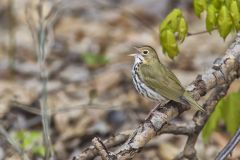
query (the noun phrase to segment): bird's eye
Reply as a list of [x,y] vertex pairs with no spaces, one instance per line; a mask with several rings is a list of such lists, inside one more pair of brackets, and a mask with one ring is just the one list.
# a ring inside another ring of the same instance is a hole
[[145,53],[145,55],[149,53],[149,51],[148,50],[144,50],[143,53],[144,55]]

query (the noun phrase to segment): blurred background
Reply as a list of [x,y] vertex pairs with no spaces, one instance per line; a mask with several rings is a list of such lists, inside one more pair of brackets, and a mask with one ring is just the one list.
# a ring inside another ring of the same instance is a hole
[[[50,132],[56,159],[70,159],[91,144],[92,137],[98,136],[104,139],[124,131],[132,131],[142,122],[148,113],[156,104],[140,96],[133,87],[131,76],[131,66],[134,59],[126,55],[134,53],[133,46],[150,45],[156,49],[162,62],[174,71],[184,85],[189,84],[196,76],[209,68],[217,57],[221,57],[234,39],[231,35],[224,41],[216,32],[187,37],[184,43],[180,45],[180,55],[173,60],[163,55],[159,41],[158,27],[164,17],[175,7],[182,9],[189,24],[189,32],[193,33],[205,30],[205,23],[193,14],[192,0],[88,0],[78,0],[42,1],[43,13],[39,13],[39,1],[23,0],[0,0],[0,6],[0,121],[1,125],[0,146],[0,159],[12,160],[20,159],[19,155],[8,142],[8,138],[15,140],[26,152],[30,159],[38,159],[44,155],[44,149],[42,141],[42,125],[39,98],[45,93],[50,120]],[[139,160],[171,159],[183,150],[186,136],[162,135],[147,144],[146,148],[133,159]],[[202,142],[201,137],[196,146],[200,159],[211,159],[229,141],[224,129],[220,132],[215,132],[207,144]],[[40,32],[36,26],[40,25],[39,14],[43,15],[43,19],[47,21],[49,17],[53,17],[52,25],[47,26],[43,57],[37,53],[38,41],[36,37]],[[190,120],[195,111],[188,111],[176,120]],[[42,71],[49,76],[45,88],[47,92],[41,92],[44,85],[41,76]],[[238,151],[234,156],[240,156]],[[41,62],[45,63],[39,66]]]

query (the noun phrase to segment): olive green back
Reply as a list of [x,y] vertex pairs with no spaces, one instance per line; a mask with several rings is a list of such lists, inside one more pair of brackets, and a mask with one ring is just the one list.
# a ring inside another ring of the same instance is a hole
[[139,74],[140,78],[145,84],[147,86],[153,90],[158,93],[162,96],[168,99],[173,100],[179,102],[179,98],[182,96],[185,91],[177,77],[167,68],[162,64],[161,64],[159,60],[151,60],[153,61],[149,61],[146,63],[142,63],[139,68]]

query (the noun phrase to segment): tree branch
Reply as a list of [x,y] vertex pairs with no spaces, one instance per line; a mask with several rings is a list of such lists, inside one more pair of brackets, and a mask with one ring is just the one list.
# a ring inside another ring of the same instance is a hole
[[[130,134],[119,134],[119,135],[111,137],[105,141],[103,142],[104,146],[108,149],[119,145],[122,144],[128,139],[129,135]],[[76,156],[72,159],[75,160],[88,160],[93,159],[96,155],[97,157],[98,151],[93,144],[92,146],[90,146],[85,150],[78,156]]]
[[[135,154],[141,150],[146,144],[150,140],[159,134],[164,133],[164,128],[166,128],[170,121],[181,114],[183,112],[189,109],[188,105],[187,107],[175,102],[171,101],[170,102],[160,107],[156,110],[152,112],[148,119],[146,119],[144,123],[140,124],[139,126],[128,139],[126,143],[119,147],[119,149],[115,152],[115,156],[119,159],[123,160],[133,158]],[[198,75],[195,81],[186,88],[192,95],[195,100],[199,100],[203,96],[209,91],[214,88],[225,85],[225,86],[229,86],[233,80],[239,77],[240,49],[240,34],[238,34],[235,41],[226,52],[225,56],[216,60],[213,65],[208,71],[201,75]],[[215,99],[217,100],[212,100],[209,105],[207,100],[205,107],[207,107],[207,113],[197,112],[193,120],[195,124],[194,129],[190,127],[185,134],[195,133],[192,131],[197,131],[199,133],[213,109],[215,105],[219,99]],[[187,143],[194,144],[199,134],[190,137]],[[173,133],[178,133],[177,129],[174,129],[169,127],[169,131],[171,128]],[[217,97],[221,99],[221,96]]]
[[[224,84],[228,86],[232,81],[238,77],[239,70],[240,44],[240,35],[239,33],[235,41],[227,51],[225,57],[218,59],[214,62],[213,67],[203,74],[198,76],[196,80],[189,86],[188,86],[187,90],[191,92],[195,100],[199,100],[201,96],[203,96],[211,89]],[[127,159],[131,158],[144,147],[145,144],[160,132],[164,125],[173,119],[181,114],[181,113],[189,108],[178,103],[171,101],[159,109],[154,111],[150,117],[142,124],[138,127],[134,133],[128,140],[116,153],[118,159]]]
[[183,122],[179,123],[180,122],[176,122],[172,123],[170,122],[166,124],[165,124],[162,129],[157,133],[160,134],[164,134],[169,133],[167,134],[183,135],[188,135],[194,132],[194,124],[191,122],[187,123]]
[[227,94],[227,89],[228,91],[229,86],[222,86],[224,87],[219,87],[215,89],[213,93],[209,96],[208,100],[205,102],[204,106],[208,106],[206,107],[207,111],[207,114],[203,114],[199,112],[197,112],[193,118],[194,126],[193,132],[189,135],[188,136],[187,142],[184,148],[184,151],[178,155],[178,156],[174,159],[179,160],[186,158],[192,160],[196,160],[198,159],[196,154],[195,145],[195,144],[200,133],[202,129],[206,123],[208,119],[214,110],[217,103],[217,102]]
[[100,138],[95,137],[92,141],[95,147],[98,151],[99,155],[101,156],[103,160],[116,160],[116,156],[107,150],[106,146],[104,144],[100,139]]
[[[193,124],[180,123],[174,122],[176,123],[169,123],[165,125],[159,133],[160,134],[165,134],[167,133],[181,135],[187,135],[193,132]],[[130,135],[130,133],[123,133],[125,134],[120,134],[116,136],[111,137],[103,142],[103,143],[106,147],[108,149],[115,147],[127,141]],[[94,145],[91,145],[80,154],[81,155],[75,156],[74,155],[73,160],[88,160],[92,159],[97,156],[98,152]]]

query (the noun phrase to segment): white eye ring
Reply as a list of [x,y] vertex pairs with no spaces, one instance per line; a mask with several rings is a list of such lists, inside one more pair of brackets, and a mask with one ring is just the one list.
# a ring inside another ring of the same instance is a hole
[[148,50],[144,50],[143,53],[144,54],[148,54],[150,52]]

